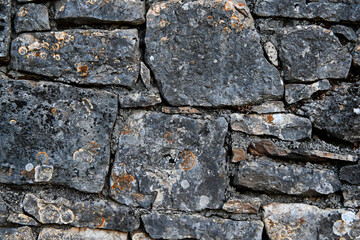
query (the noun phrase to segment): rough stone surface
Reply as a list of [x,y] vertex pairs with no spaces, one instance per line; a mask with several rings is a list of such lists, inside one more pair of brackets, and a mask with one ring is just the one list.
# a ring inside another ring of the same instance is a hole
[[171,215],[154,213],[141,216],[146,230],[152,238],[179,239],[190,238],[203,239],[222,239],[226,240],[235,239],[247,239],[258,240],[262,239],[263,223],[260,221],[235,221],[216,218],[206,218],[194,215],[181,215],[177,214]]
[[39,226],[39,223],[34,219],[33,218],[22,213],[19,213],[11,212],[7,220],[9,222],[18,224],[22,225],[33,226]]
[[338,35],[340,35],[344,37],[347,41],[356,42],[357,40],[357,36],[355,32],[352,28],[346,26],[340,25],[336,25],[330,28],[330,30],[334,33]]
[[259,105],[253,106],[252,106],[251,110],[256,113],[262,114],[267,113],[278,113],[285,112],[285,110],[284,103],[281,101],[268,101],[270,102],[265,102]]
[[255,161],[243,161],[239,163],[239,169],[235,176],[233,183],[237,186],[241,186],[256,190],[295,195],[316,195],[321,194],[326,195],[340,190],[341,184],[337,175],[334,171],[325,169],[320,170],[316,169],[288,164],[279,163],[265,158],[260,158]]
[[[160,89],[164,98],[173,106],[189,105],[194,106],[221,106],[253,104],[266,100],[274,100],[281,99],[283,92],[283,85],[278,72],[264,57],[262,48],[259,42],[259,36],[253,26],[253,20],[249,10],[243,0],[218,1],[214,0],[201,0],[185,3],[179,0],[153,4],[147,14],[146,49],[146,60],[160,84]],[[165,66],[162,62],[166,62]]]
[[200,111],[198,109],[190,107],[162,107],[162,111],[163,113],[174,114],[200,114]]
[[31,3],[30,4],[26,4],[21,6],[17,11],[14,23],[15,27],[15,31],[18,33],[29,31],[41,31],[50,30],[50,25],[49,21],[48,10],[46,6],[41,4],[37,4]]
[[253,115],[239,114],[231,114],[231,126],[232,130],[236,131],[240,131],[248,134],[257,135],[269,135],[277,137],[281,139],[286,140],[294,141],[309,138],[311,137],[312,129],[311,123],[309,119],[308,119],[291,114],[267,114],[259,115],[251,114]]
[[12,43],[11,51],[12,59],[11,63],[14,70],[19,70],[54,78],[64,82],[71,82],[83,84],[113,85],[132,86],[138,79],[140,68],[140,57],[138,33],[136,29],[123,29],[110,31],[104,30],[71,30],[41,33],[25,33],[18,36]]
[[9,56],[9,50],[10,44],[11,38],[10,40],[11,30],[11,0],[4,0],[0,1],[0,10],[1,8],[0,15],[0,60],[7,60]]
[[328,80],[322,80],[309,85],[301,84],[287,84],[285,87],[285,98],[287,103],[290,104],[295,103],[301,100],[311,98],[311,96],[315,93],[319,91],[330,90],[331,86]]
[[235,199],[227,201],[223,206],[222,209],[225,211],[233,213],[248,214],[254,214],[258,213],[261,205],[261,200],[258,198],[254,198],[252,199]]
[[352,58],[347,48],[341,45],[337,37],[330,30],[314,25],[308,26],[298,26],[294,28],[285,28],[281,37],[279,55],[284,67],[284,78],[288,81],[303,81],[301,82],[314,81],[320,79],[332,78],[333,79],[345,79],[347,76],[350,69]]
[[149,238],[151,237],[147,235],[149,234],[145,234],[147,233],[136,231],[138,232],[135,232],[131,233],[131,240],[154,240],[151,238]]
[[358,45],[354,47],[353,54],[353,62],[355,66],[360,67],[360,45]]
[[344,205],[345,207],[356,208],[360,207],[360,186],[352,185],[343,185],[342,189],[342,193],[344,200]]
[[142,90],[122,91],[119,95],[119,99],[120,107],[123,108],[146,107],[156,105],[162,102],[159,92],[159,90],[155,87],[151,86],[150,85],[148,90]]
[[65,21],[78,24],[99,23],[111,23],[136,24],[141,24],[145,22],[145,2],[140,0],[92,0],[88,1],[78,0],[60,0],[55,3],[55,19],[61,22]]
[[198,120],[178,115],[172,115],[139,111],[130,116],[123,126],[123,130],[119,139],[119,150],[111,174],[111,196],[120,203],[135,206],[150,207],[163,209],[200,210],[208,208],[221,208],[224,199],[225,187],[227,179],[225,172],[225,151],[223,147],[228,126],[225,118],[219,118],[212,120]]
[[6,240],[19,240],[23,239],[30,240],[35,240],[35,236],[33,232],[30,227],[21,227],[19,228],[0,228],[0,238]]
[[103,230],[84,228],[71,228],[66,230],[62,229],[48,228],[43,228],[39,234],[38,240],[65,240],[69,239],[74,240],[101,240],[99,239],[108,240],[128,240],[127,233],[117,232],[118,231]]
[[354,214],[354,212],[341,209],[327,209],[323,210],[311,205],[301,204],[288,204],[274,203],[264,207],[264,219],[266,231],[270,240],[281,239],[304,240],[309,240],[318,239],[322,240],[329,239],[339,239],[343,240],[352,239],[358,239],[360,236],[359,216]]
[[278,66],[279,64],[278,60],[278,56],[277,51],[273,43],[269,42],[267,42],[264,44],[264,48],[267,55],[270,61],[273,65]]
[[66,85],[42,82],[22,81],[14,81],[2,79],[0,83],[0,136],[0,166],[1,170],[0,183],[6,183],[21,184],[48,183],[65,185],[85,192],[98,192],[102,190],[108,170],[110,154],[110,136],[117,110],[116,97],[108,93],[94,90],[82,89]]
[[9,215],[9,212],[6,202],[4,201],[0,198],[0,226],[5,225],[7,223],[7,219]]
[[131,209],[106,200],[100,200],[94,201],[86,200],[82,201],[76,200],[71,200],[60,197],[55,200],[47,200],[39,198],[33,194],[27,194],[24,199],[23,203],[24,209],[27,213],[35,217],[40,222],[43,224],[63,224],[78,227],[100,228],[105,229],[109,229],[128,232],[135,230],[139,227],[139,219]]
[[350,166],[345,166],[340,169],[340,179],[341,179],[351,184],[360,184],[360,165],[348,165]]

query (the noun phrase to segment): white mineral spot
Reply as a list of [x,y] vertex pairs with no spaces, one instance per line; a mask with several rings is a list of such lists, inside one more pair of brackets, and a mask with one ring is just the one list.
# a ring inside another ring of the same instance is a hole
[[356,108],[352,110],[354,111],[353,112],[356,114],[360,115],[360,108]]
[[25,167],[26,172],[27,171],[31,171],[34,167],[32,163],[28,163]]
[[347,223],[347,224],[351,224],[355,219],[355,213],[353,212],[348,211],[350,212],[343,213],[341,217],[343,221]]
[[212,62],[217,63],[219,61],[216,59]]
[[154,56],[150,56],[150,61],[154,61]]
[[183,180],[182,182],[181,180],[181,186],[185,189],[187,189],[190,185],[188,181],[187,180]]
[[203,196],[200,197],[200,207],[204,208],[205,207],[209,204],[210,200],[208,197],[203,195]]

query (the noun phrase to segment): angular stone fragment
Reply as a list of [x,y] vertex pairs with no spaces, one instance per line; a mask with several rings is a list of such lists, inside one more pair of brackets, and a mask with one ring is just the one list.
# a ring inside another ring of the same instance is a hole
[[72,82],[82,84],[88,84],[132,86],[138,79],[140,68],[140,55],[138,33],[136,29],[122,29],[113,31],[99,30],[71,30],[52,32],[25,33],[18,36],[12,43],[11,53],[12,57],[11,65],[14,70],[19,70],[54,78],[64,82]]
[[345,166],[340,169],[340,179],[346,181],[351,184],[360,184],[360,165],[348,165],[350,166]]
[[125,92],[125,91],[121,92],[121,94],[119,94],[119,99],[120,107],[123,108],[145,107],[157,105],[162,102],[160,94],[158,89],[154,87],[151,86],[148,90],[133,90]]
[[283,140],[295,141],[311,137],[312,130],[312,126],[310,120],[306,118],[301,117],[291,114],[269,114],[257,115],[253,114],[249,115],[243,114],[231,114],[231,126],[232,130],[236,131],[240,131],[248,134],[257,135],[269,135],[277,137]]
[[65,185],[85,192],[98,192],[102,190],[108,170],[110,154],[110,136],[117,112],[117,101],[115,96],[106,92],[79,88],[61,84],[15,80],[17,81],[1,79],[0,84],[0,149],[0,182],[16,184],[35,183],[48,183]]
[[251,110],[256,113],[262,114],[267,113],[276,113],[285,112],[284,103],[281,101],[269,101],[261,104],[260,105],[252,106]]
[[281,99],[283,92],[283,85],[278,70],[266,60],[249,10],[244,0],[200,0],[185,3],[179,0],[163,2],[153,4],[147,14],[146,51],[145,57],[161,87],[160,91],[169,104],[176,106],[188,105],[193,106],[220,106],[243,105],[257,103],[267,100],[274,100]]
[[130,116],[124,124],[119,140],[118,151],[111,175],[111,196],[120,203],[133,206],[152,207],[156,209],[178,209],[188,211],[192,210],[213,209],[221,208],[225,197],[226,180],[224,143],[228,125],[224,117],[212,120],[198,120],[179,115],[172,115],[139,111]]
[[258,198],[255,198],[251,199],[235,199],[227,201],[223,206],[222,209],[225,211],[233,213],[245,214],[254,213],[254,214],[258,213],[261,205],[261,200]]
[[340,190],[341,184],[336,173],[334,171],[325,169],[321,170],[294,165],[277,163],[266,158],[260,158],[255,161],[250,162],[246,161],[240,162],[239,168],[233,182],[237,186],[241,186],[256,190],[295,195],[316,195],[321,194],[326,195]]
[[151,87],[151,74],[150,70],[143,61],[142,63],[141,61],[140,67],[141,65],[140,70],[140,74],[142,81],[147,89],[150,89]]
[[48,10],[46,6],[41,4],[37,4],[31,3],[30,4],[26,4],[20,7],[17,13],[16,14],[14,23],[15,25],[15,30],[18,34],[19,33],[27,31],[39,31],[50,30],[50,25],[49,21]]
[[101,23],[111,23],[136,24],[141,24],[145,22],[145,2],[140,0],[93,0],[89,1],[77,0],[60,0],[55,3],[55,18],[60,23],[64,21],[78,24]]
[[287,103],[290,104],[297,102],[301,100],[311,98],[312,94],[313,94],[318,91],[320,91],[329,90],[331,87],[330,82],[327,80],[322,80],[309,85],[301,84],[289,84],[285,85],[285,98]]
[[355,66],[360,67],[360,45],[358,45],[354,47],[353,54],[353,62]]
[[177,214],[169,215],[154,213],[143,215],[142,218],[146,230],[152,238],[175,239],[193,238],[200,239],[223,239],[221,240],[240,239],[258,240],[262,239],[263,225],[262,221],[235,221],[217,218],[207,218],[196,215],[183,215]]
[[350,27],[345,26],[341,25],[334,25],[336,26],[332,26],[330,29],[333,33],[341,35],[347,39],[348,41],[355,42],[357,41],[357,36],[354,30]]
[[267,234],[271,240],[284,239],[300,240],[327,239],[339,239],[343,240],[352,239],[358,239],[360,236],[360,225],[359,216],[353,212],[342,209],[327,209],[323,210],[311,205],[301,204],[289,204],[273,203],[264,207],[264,221]]
[[71,200],[59,197],[55,200],[46,200],[39,198],[33,194],[27,194],[24,199],[23,204],[25,211],[36,218],[40,222],[44,224],[63,224],[78,227],[100,228],[116,230],[128,232],[135,230],[139,227],[139,219],[132,210],[127,207],[122,206],[106,200],[87,200],[83,201],[79,200]]
[[279,56],[284,66],[285,80],[292,81],[303,81],[303,82],[329,78],[336,79],[345,79],[347,76],[351,66],[351,60],[352,58],[348,50],[345,46],[342,46],[338,39],[330,30],[314,25],[308,26],[298,26],[294,28],[288,28],[284,29],[280,42]]
[[24,239],[29,240],[34,240],[36,239],[34,234],[30,227],[21,227],[19,228],[0,228],[0,239],[9,240],[20,240]]
[[247,153],[245,149],[237,148],[232,148],[232,150],[233,156],[231,161],[234,163],[239,163],[237,162],[243,161],[247,159]]
[[264,45],[264,48],[267,55],[270,61],[273,65],[277,66],[279,65],[278,60],[278,56],[277,51],[274,45],[270,42],[266,42]]
[[360,4],[358,1],[324,0],[320,1],[314,0],[262,0],[256,2],[254,13],[259,16],[270,17],[284,17],[306,19],[320,19],[328,21],[337,22],[356,22],[360,21],[360,15],[358,14],[360,11]]
[[22,213],[19,213],[11,212],[7,220],[9,222],[18,224],[22,225],[33,226],[39,226],[40,224],[34,219],[33,218]]
[[10,39],[11,33],[11,0],[2,0],[4,1],[0,1],[0,10],[1,8],[0,15],[0,60],[7,60],[9,56],[9,50],[11,38]]
[[163,113],[176,114],[200,114],[200,111],[198,109],[190,107],[162,107],[162,111]]
[[102,230],[86,228],[72,228],[64,230],[65,229],[47,228],[43,228],[39,234],[38,240],[65,240],[69,239],[80,240],[101,240],[99,239],[108,240],[128,240],[127,233],[108,230]]

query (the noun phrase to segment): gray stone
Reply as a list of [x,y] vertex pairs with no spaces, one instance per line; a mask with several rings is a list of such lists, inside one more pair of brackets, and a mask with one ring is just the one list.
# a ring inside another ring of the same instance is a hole
[[8,60],[9,56],[9,50],[11,38],[11,0],[3,0],[1,1],[0,2],[0,51],[0,60]]
[[39,234],[38,240],[66,240],[70,239],[75,240],[97,240],[101,239],[108,240],[128,240],[127,233],[108,230],[102,230],[86,228],[74,228],[66,229],[47,228],[43,228]]
[[315,206],[303,204],[289,204],[273,203],[264,207],[264,219],[266,231],[270,240],[284,239],[301,240],[312,240],[317,239],[321,240],[336,239],[346,240],[347,239],[358,239],[360,236],[360,226],[359,215],[355,215],[355,213],[351,211],[347,211],[343,209],[327,209],[323,210]]
[[117,112],[117,101],[115,96],[106,92],[79,88],[61,84],[16,80],[9,80],[1,79],[0,84],[0,145],[2,149],[0,153],[0,182],[9,184],[46,183],[65,185],[85,192],[98,192],[102,190],[108,170],[110,154],[110,136]]
[[231,126],[232,130],[254,135],[269,135],[277,137],[280,139],[285,140],[295,141],[308,138],[311,138],[312,128],[311,123],[309,119],[297,116],[293,114],[265,114],[259,115],[251,114],[253,115],[241,114],[231,114]]
[[161,97],[159,91],[156,87],[149,85],[149,89],[147,90],[140,90],[122,91],[119,95],[119,99],[120,107],[123,108],[144,107],[153,106],[158,104],[162,102]]
[[336,173],[334,171],[325,169],[321,170],[300,166],[275,162],[264,157],[253,161],[243,161],[239,163],[239,169],[235,176],[233,183],[237,186],[241,186],[256,190],[294,195],[317,195],[322,194],[324,195],[333,193],[340,190],[341,184]]
[[29,214],[35,217],[40,222],[43,224],[54,224],[69,225],[77,227],[83,227],[107,229],[129,232],[135,230],[139,227],[139,219],[132,210],[127,207],[122,206],[106,200],[71,200],[60,197],[54,200],[46,200],[38,197],[30,193],[25,196],[23,203],[24,210]]
[[264,48],[266,53],[268,57],[268,58],[273,65],[278,66],[279,64],[278,60],[278,56],[277,51],[273,43],[269,42],[267,42],[264,44]]
[[360,11],[360,4],[358,0],[353,1],[331,0],[323,0],[321,1],[313,0],[262,0],[260,1],[256,1],[254,12],[256,15],[266,17],[281,17],[307,19],[320,19],[333,22],[356,22],[360,21],[360,15],[358,14]]
[[254,214],[258,213],[261,205],[261,199],[257,198],[253,198],[249,199],[250,198],[246,198],[242,199],[233,199],[228,201],[223,205],[222,209],[227,212],[233,213],[244,214]]
[[153,72],[156,79],[160,84],[162,95],[170,105],[177,106],[189,105],[194,106],[224,106],[254,104],[269,100],[277,100],[282,98],[283,92],[283,85],[278,70],[265,59],[263,50],[260,44],[260,37],[255,28],[251,14],[244,0],[200,0],[185,3],[179,0],[153,4],[147,14],[146,47],[145,58]]
[[280,44],[279,55],[284,67],[284,78],[288,81],[304,81],[302,82],[312,81],[329,78],[336,79],[345,79],[347,76],[351,66],[351,62],[352,58],[348,50],[345,46],[342,46],[337,37],[330,30],[314,25],[308,26],[298,26],[294,28],[285,28],[280,37]]
[[9,212],[6,202],[4,201],[0,198],[0,226],[5,225],[6,225],[8,216],[9,216]]
[[340,169],[340,173],[339,175],[341,180],[343,180],[351,184],[360,184],[360,165],[347,165],[349,166],[345,166]]
[[141,62],[140,75],[143,83],[147,89],[150,89],[151,87],[151,73],[149,69],[145,64],[144,62]]
[[9,240],[20,240],[24,239],[29,240],[35,240],[35,234],[34,234],[30,227],[21,227],[19,228],[0,228],[0,239]]
[[269,101],[261,104],[260,105],[252,106],[251,111],[257,113],[261,114],[268,113],[278,113],[285,112],[284,103],[281,101]]
[[357,36],[355,32],[352,28],[346,26],[340,25],[335,25],[330,28],[331,31],[336,34],[341,35],[349,41],[354,42],[358,41],[357,40]]
[[15,28],[16,33],[35,31],[39,31],[50,30],[50,25],[49,21],[48,10],[46,6],[41,4],[37,4],[31,3],[30,4],[26,4],[21,6],[16,14],[14,22]]
[[315,93],[319,91],[329,90],[331,87],[330,82],[327,80],[321,80],[319,81],[309,85],[303,84],[286,84],[285,87],[285,98],[287,103],[290,104],[295,103],[302,100],[311,98],[311,96]]
[[11,64],[12,69],[24,71],[49,77],[53,77],[64,82],[71,82],[83,84],[114,85],[118,85],[130,87],[137,81],[140,69],[140,55],[138,33],[136,29],[122,29],[113,31],[99,30],[71,30],[52,32],[25,33],[20,35],[12,41],[11,54],[12,57]]
[[126,119],[122,126],[123,130],[120,135],[118,151],[111,175],[111,197],[123,204],[134,206],[151,207],[155,209],[177,209],[186,211],[221,208],[223,204],[227,178],[225,170],[225,156],[224,143],[228,128],[228,124],[224,118],[220,118],[212,120],[198,120],[179,115],[172,115],[157,113],[138,111]]
[[9,222],[18,224],[22,225],[33,226],[38,226],[40,225],[36,220],[29,216],[23,213],[19,213],[11,212],[7,220]]
[[131,240],[154,240],[148,236],[149,235],[145,233],[140,231],[136,231],[136,232],[131,233]]
[[55,19],[61,23],[64,21],[78,24],[101,23],[111,23],[134,24],[136,25],[145,23],[145,2],[140,0],[91,0],[87,1],[79,0],[60,0],[55,2]]
[[360,45],[358,45],[354,47],[353,54],[353,62],[355,66],[360,67]]
[[210,239],[235,240],[235,239],[258,240],[262,239],[263,225],[262,221],[234,221],[226,219],[214,218],[207,218],[196,215],[183,215],[177,214],[169,215],[154,213],[143,215],[142,218],[146,230],[150,236],[156,239],[160,238],[165,239],[185,239],[183,238]]
[[360,207],[360,186],[352,185],[348,185],[344,184],[342,187],[342,193],[344,200],[344,205],[345,207],[356,208]]

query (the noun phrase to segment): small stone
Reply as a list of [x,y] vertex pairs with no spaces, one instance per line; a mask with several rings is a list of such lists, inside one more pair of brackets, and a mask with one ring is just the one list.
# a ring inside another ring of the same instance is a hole
[[200,111],[198,109],[191,107],[162,107],[162,111],[163,113],[174,114],[200,114]]
[[259,211],[261,204],[261,200],[258,198],[253,198],[251,199],[236,199],[230,200],[225,203],[222,208],[223,210],[231,213],[244,214],[257,214]]
[[232,149],[233,156],[231,161],[234,163],[238,163],[238,162],[246,160],[247,158],[246,150],[243,149],[233,148]]
[[265,53],[266,51],[267,56],[272,64],[275,66],[277,66],[279,65],[278,60],[278,56],[277,51],[273,43],[269,42],[266,42],[264,45]]
[[131,233],[131,239],[134,240],[153,240],[149,235],[143,232],[138,231],[134,231],[136,232]]
[[40,225],[36,220],[29,216],[22,213],[19,213],[11,212],[7,220],[9,222],[22,225],[33,226],[38,226]]
[[234,221],[226,219],[214,218],[206,218],[202,216],[194,215],[182,215],[178,214],[168,215],[156,213],[150,213],[152,214],[143,215],[142,218],[146,230],[152,238],[175,239],[193,238],[200,239],[222,239],[226,240],[235,239],[243,239],[262,240],[263,224],[260,220],[246,221]]
[[338,34],[341,35],[347,39],[348,41],[355,42],[357,41],[357,36],[355,32],[352,28],[346,26],[340,25],[334,25],[336,26],[332,26],[330,29],[334,34]]
[[231,114],[231,126],[232,130],[254,135],[269,135],[277,137],[283,140],[295,141],[308,138],[311,138],[312,131],[312,127],[311,123],[309,119],[297,116],[293,114],[267,114],[259,115],[253,114],[249,115],[245,114]]
[[350,166],[345,166],[340,169],[340,179],[345,181],[351,184],[360,184],[360,165],[348,165]]
[[128,240],[127,233],[119,232],[118,231],[104,230],[85,228],[75,228],[75,227],[68,229],[60,229],[52,228],[46,227],[48,228],[43,228],[39,234],[38,240],[65,240],[69,239],[84,240],[97,240],[101,239],[108,240]]
[[122,108],[126,108],[145,107],[154,106],[162,102],[161,97],[159,91],[156,87],[151,86],[150,85],[148,90],[140,90],[122,91],[119,95],[119,99],[120,107]]
[[285,112],[285,110],[284,103],[281,101],[270,101],[259,104],[261,105],[252,106],[251,111],[259,114],[270,113],[280,113]]
[[360,67],[360,45],[358,45],[354,47],[353,54],[353,62],[355,66]]
[[285,87],[285,98],[287,103],[290,104],[295,103],[301,100],[311,98],[311,96],[315,93],[319,91],[329,90],[331,87],[330,82],[327,80],[322,80],[309,85],[301,84],[286,84]]
[[49,21],[48,10],[46,6],[41,4],[38,4],[30,3],[21,6],[16,14],[14,23],[15,25],[15,30],[18,34],[19,33],[27,31],[29,32],[32,31],[39,31],[50,30],[50,25]]
[[36,240],[35,235],[33,232],[30,227],[21,227],[19,228],[0,228],[0,239],[9,240],[19,240],[23,239],[30,240]]
[[0,15],[0,60],[8,60],[9,56],[9,50],[11,38],[11,0],[4,0],[0,2],[0,10],[1,8]]
[[35,175],[34,182],[47,182],[51,180],[54,171],[54,167],[53,166],[45,165],[40,165],[35,167]]
[[356,208],[360,207],[360,186],[352,185],[346,185],[344,184],[342,188],[342,193],[344,200],[344,206],[347,207],[352,208]]
[[151,73],[147,66],[146,66],[144,62],[141,62],[140,73],[140,74],[142,81],[147,89],[150,89],[151,87]]

